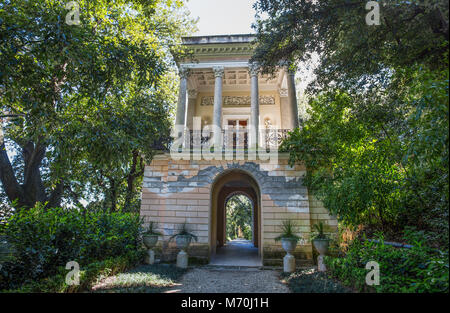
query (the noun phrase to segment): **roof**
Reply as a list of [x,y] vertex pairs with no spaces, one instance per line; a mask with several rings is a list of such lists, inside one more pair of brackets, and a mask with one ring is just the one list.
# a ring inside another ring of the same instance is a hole
[[221,35],[199,36],[191,36],[182,38],[184,45],[194,45],[215,44],[220,44],[243,43],[250,43],[257,37],[253,34],[231,34],[229,35]]

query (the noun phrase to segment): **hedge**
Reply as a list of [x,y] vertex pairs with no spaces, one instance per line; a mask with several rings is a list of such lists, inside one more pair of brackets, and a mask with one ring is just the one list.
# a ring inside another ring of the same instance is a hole
[[63,267],[58,267],[58,274],[52,276],[38,281],[25,284],[17,289],[7,290],[3,290],[0,292],[19,293],[34,293],[38,292],[57,293],[74,293],[78,292],[89,291],[93,285],[103,278],[111,276],[135,266],[143,261],[146,251],[142,249],[130,252],[122,256],[110,258],[102,261],[91,263],[84,268],[86,269],[80,268],[80,283],[77,285],[70,285],[66,284],[66,276],[69,271]]
[[[345,285],[363,291],[369,292],[398,293],[449,292],[449,256],[448,251],[441,251],[435,250],[427,246],[420,242],[416,242],[411,249],[401,248],[397,248],[384,244],[382,240],[378,243],[361,240],[354,240],[350,245],[345,255],[341,257],[325,257],[325,263],[331,276],[341,281]],[[371,286],[366,285],[366,275],[370,272],[366,268],[366,264],[371,261],[375,261],[379,264],[380,276],[380,284]]]

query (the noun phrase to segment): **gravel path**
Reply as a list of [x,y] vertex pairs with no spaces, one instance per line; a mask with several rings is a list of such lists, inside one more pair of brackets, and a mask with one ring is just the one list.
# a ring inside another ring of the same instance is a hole
[[168,291],[171,293],[175,292],[188,293],[286,293],[290,292],[288,287],[280,282],[278,272],[271,270],[262,270],[255,268],[244,268],[238,269],[219,267],[200,267],[192,269],[181,278],[180,284]]

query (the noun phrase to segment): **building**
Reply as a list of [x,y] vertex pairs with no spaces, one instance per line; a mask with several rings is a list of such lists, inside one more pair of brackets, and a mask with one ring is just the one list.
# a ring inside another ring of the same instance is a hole
[[[221,36],[184,37],[184,44],[192,49],[195,61],[187,61],[179,64],[180,82],[179,99],[177,108],[175,134],[185,136],[172,151],[156,155],[152,163],[146,166],[143,183],[141,214],[147,222],[151,220],[159,223],[159,228],[165,235],[160,244],[161,258],[174,259],[177,249],[168,240],[180,224],[185,223],[200,239],[191,245],[189,255],[213,261],[226,243],[225,235],[226,223],[225,205],[230,196],[238,194],[246,195],[253,203],[253,223],[252,234],[257,260],[265,265],[280,264],[285,253],[274,238],[279,235],[282,221],[293,218],[299,226],[299,232],[304,240],[299,243],[295,252],[297,264],[311,263],[313,252],[309,238],[312,224],[321,221],[335,228],[337,223],[303,185],[303,177],[306,172],[304,165],[288,166],[288,154],[278,153],[278,145],[291,129],[299,127],[295,86],[294,73],[282,66],[273,76],[261,75],[257,66],[249,63],[252,53],[252,35],[229,35]],[[202,148],[205,141],[215,145],[214,150]],[[205,131],[204,126],[215,125],[216,129]],[[209,136],[212,130],[223,136]],[[212,159],[211,150],[216,158]]]

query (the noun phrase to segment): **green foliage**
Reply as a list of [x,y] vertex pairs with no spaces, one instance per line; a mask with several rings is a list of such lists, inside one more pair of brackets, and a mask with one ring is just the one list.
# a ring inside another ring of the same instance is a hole
[[[17,116],[6,120],[4,126],[5,142],[0,142],[0,165],[2,169],[1,182],[10,202],[18,198],[20,207],[32,207],[37,202],[48,202],[50,206],[60,206],[62,199],[77,204],[84,199],[115,209],[121,206],[132,212],[139,206],[139,188],[145,163],[152,159],[155,150],[164,148],[170,140],[170,119],[176,99],[177,81],[174,59],[186,54],[180,47],[181,36],[188,34],[193,26],[181,1],[163,0],[117,0],[79,1],[80,25],[67,25],[66,20],[66,0],[4,0],[0,4],[0,110]],[[8,155],[5,147],[14,152]]]
[[370,26],[365,24],[365,1],[341,2],[343,1],[260,0],[255,4],[258,14],[268,14],[268,19],[258,21],[256,25],[258,41],[254,58],[269,72],[277,68],[280,61],[309,62],[312,54],[317,53],[319,57],[314,80],[309,86],[309,109],[301,128],[294,130],[282,148],[291,154],[291,164],[298,161],[306,163],[307,169],[306,185],[345,226],[363,225],[369,230],[382,230],[390,237],[401,237],[404,227],[413,226],[428,233],[431,245],[448,246],[449,234],[448,134],[449,130],[448,9],[448,1],[384,1],[381,5],[381,26]]
[[[367,1],[258,0],[255,5],[258,15],[267,14],[268,18],[256,22],[257,41],[254,59],[263,66],[265,72],[272,72],[279,67],[281,61],[289,61],[292,69],[295,63],[311,61],[313,55],[318,55],[319,60],[314,79],[307,89],[310,98],[308,111],[300,129],[293,130],[281,148],[290,154],[290,163],[303,162],[308,170],[304,181],[309,190],[322,201],[327,209],[339,219],[341,226],[353,228],[361,225],[368,236],[380,230],[390,239],[410,242],[409,231],[413,229],[427,239],[410,250],[397,250],[392,247],[354,243],[346,257],[334,259],[330,263],[337,276],[348,283],[363,289],[365,272],[361,259],[365,262],[372,260],[382,262],[382,284],[376,291],[448,291],[449,189],[449,135],[448,1],[379,1],[381,13],[380,25],[370,26],[365,23]],[[431,247],[445,251],[443,255],[432,253]]]
[[[335,258],[326,256],[325,261],[331,274],[346,285],[360,290],[382,292],[409,292],[413,293],[422,292],[449,292],[449,259],[448,252],[443,252],[432,249],[426,246],[424,241],[416,241],[412,249],[396,248],[384,244],[383,239],[380,238],[381,243],[370,242],[357,239],[352,242],[345,256]],[[371,261],[376,261],[380,266],[380,285],[368,287],[365,281],[366,276],[369,271],[365,269],[366,264]]]
[[140,245],[140,238],[141,220],[137,214],[119,212],[107,213],[100,211],[83,211],[75,208],[69,209],[56,208],[50,209],[44,209],[40,204],[31,209],[19,211],[10,218],[4,230],[4,234],[14,250],[14,259],[4,263],[1,269],[1,288],[14,288],[29,281],[38,280],[55,274],[59,267],[64,267],[67,262],[75,261],[84,266],[95,261],[100,261],[108,258],[121,256],[129,252],[136,251]]
[[298,241],[301,237],[296,234],[296,230],[298,226],[293,220],[284,220],[283,222],[282,220],[282,224],[280,227],[281,234],[275,238],[274,239],[275,241],[279,241],[282,239],[293,239]]
[[312,234],[311,238],[314,239],[329,239],[327,235],[325,234],[324,230],[324,226],[323,222],[318,222],[320,223],[314,224],[312,226],[315,231]]
[[40,280],[27,283],[17,289],[4,290],[1,292],[27,293],[34,292],[66,293],[70,293],[87,291],[98,281],[103,278],[114,275],[138,264],[142,261],[146,252],[145,250],[141,250],[137,251],[130,251],[121,256],[115,257],[111,257],[105,260],[96,262],[90,263],[80,270],[80,285],[67,285],[65,280],[68,272],[64,267],[58,268],[57,274]]
[[177,237],[178,236],[187,236],[191,238],[192,240],[196,241],[198,240],[198,236],[197,236],[190,231],[186,223],[182,223],[184,224],[181,224],[177,232],[170,237],[169,240],[170,241]]
[[252,240],[252,227],[253,223],[252,218],[252,214],[253,206],[250,199],[243,195],[235,195],[228,199],[226,203],[226,234],[227,240],[232,240],[240,238]]
[[422,64],[430,68],[440,67],[443,63],[442,55],[448,48],[449,5],[447,0],[406,1],[386,0],[380,2],[380,25],[367,25],[365,19],[369,11],[365,9],[366,0],[343,1],[339,0],[320,1],[298,0],[257,0],[254,6],[258,15],[269,18],[260,18],[254,26],[257,33],[257,43],[254,57],[268,72],[278,66],[279,61],[291,60],[295,62],[309,61],[314,53],[320,56],[319,66],[315,72],[317,76],[313,85],[322,90],[330,86],[335,86],[341,89],[356,88],[363,90],[372,85],[382,85],[387,83],[392,68],[407,68],[416,64]]
[[96,285],[93,291],[95,292],[118,293],[122,292],[131,293],[160,293],[175,285],[187,270],[176,267],[174,264],[154,264],[152,265],[143,265],[122,273],[120,273],[111,279],[97,287]]
[[448,71],[438,73],[418,69],[412,72],[415,78],[414,82],[402,91],[402,95],[397,94],[396,108],[388,105],[392,99],[383,99],[384,103],[376,104],[370,94],[352,95],[339,91],[332,91],[325,93],[310,101],[310,119],[305,122],[302,129],[294,130],[281,148],[290,152],[290,162],[304,161],[309,169],[305,181],[308,186],[333,214],[337,215],[340,221],[346,225],[355,226],[361,223],[370,229],[380,229],[391,235],[403,230],[407,226],[414,226],[429,233],[431,243],[441,245],[448,242],[448,94]]

